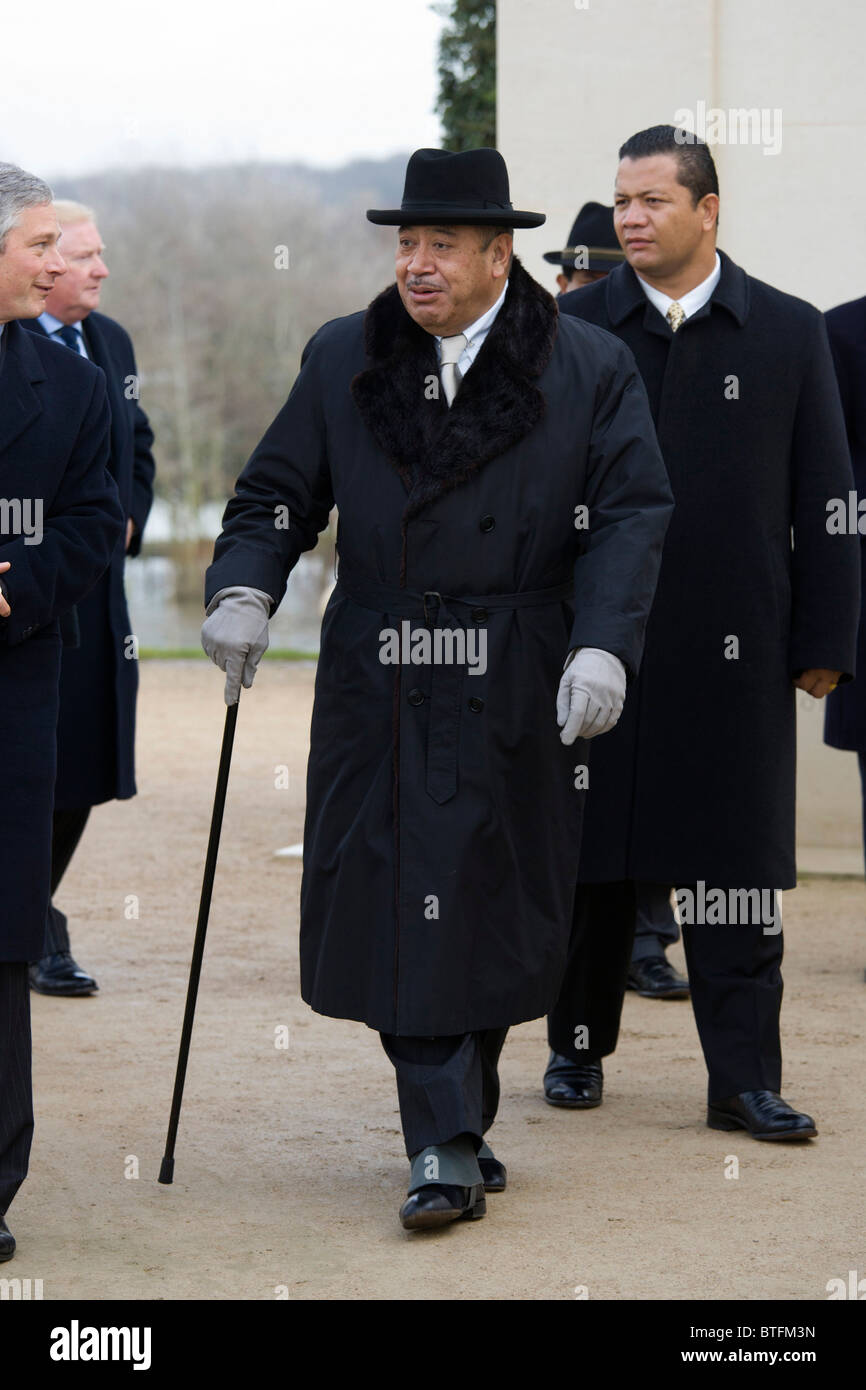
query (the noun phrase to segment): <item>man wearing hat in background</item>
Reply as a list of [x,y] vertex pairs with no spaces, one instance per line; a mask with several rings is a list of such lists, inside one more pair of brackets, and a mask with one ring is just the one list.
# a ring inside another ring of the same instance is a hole
[[508,1026],[541,1015],[557,995],[570,933],[588,748],[584,741],[614,726],[637,668],[671,502],[643,388],[627,349],[576,319],[560,321],[554,302],[512,255],[512,228],[539,226],[544,215],[513,210],[502,155],[483,149],[457,153],[421,149],[410,158],[401,208],[367,212],[371,222],[397,227],[396,281],[364,311],[326,324],[307,345],[292,393],[237,481],[207,578],[203,646],[225,672],[228,704],[250,685],[267,641],[267,622],[301,553],[314,545],[335,502],[340,514],[338,581],[325,613],[311,730],[300,939],[302,997],[319,1013],[362,1021],[378,1031],[395,1069],[411,1181],[400,1219],[409,1230],[485,1215],[485,1192],[505,1188],[505,1170],[482,1141],[497,1112],[497,1062]]
[[[665,955],[666,947],[679,940],[679,928],[671,903],[670,893],[657,885],[638,883],[636,887],[636,909],[634,937],[628,974],[628,987],[644,997],[660,999],[684,999],[689,997],[688,980],[674,969]],[[556,278],[560,293],[557,297],[605,278],[614,267],[626,260],[614,227],[614,208],[588,201],[581,209],[572,226],[567,246],[561,250],[544,253],[544,260],[562,267]],[[545,1079],[545,1097],[551,1105],[575,1109],[593,1108],[601,1103],[601,1071],[596,1061],[579,1066],[570,1058],[551,1052]]]
[[567,246],[561,250],[544,253],[544,260],[562,268],[556,279],[560,295],[604,278],[614,266],[625,258],[617,240],[613,223],[613,208],[589,201],[582,207],[572,226]]

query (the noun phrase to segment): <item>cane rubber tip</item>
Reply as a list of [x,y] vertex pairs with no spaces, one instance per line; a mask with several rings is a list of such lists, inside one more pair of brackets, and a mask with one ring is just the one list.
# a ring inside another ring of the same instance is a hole
[[174,1162],[174,1158],[163,1157],[158,1179],[159,1183],[169,1185],[173,1183]]

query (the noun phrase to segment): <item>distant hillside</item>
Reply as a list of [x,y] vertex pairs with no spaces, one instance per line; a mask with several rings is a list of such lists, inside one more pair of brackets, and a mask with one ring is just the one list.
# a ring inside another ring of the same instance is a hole
[[312,191],[320,202],[327,205],[338,205],[362,196],[374,198],[378,206],[399,206],[409,152],[380,160],[356,160],[334,169],[322,169],[299,162],[281,164],[267,163],[209,166],[193,170],[155,166],[131,170],[113,170],[57,180],[54,185],[55,195],[110,206],[129,189],[137,184],[174,186],[179,180],[205,191],[212,191],[222,187],[234,198],[239,187],[261,183],[290,192],[302,193]]
[[103,292],[101,308],[124,324],[134,340],[141,377],[141,402],[155,430],[159,493],[187,509],[224,499],[246,459],[289,393],[304,345],[322,322],[364,308],[394,277],[395,228],[375,227],[364,218],[367,206],[399,206],[407,156],[401,155],[384,160],[360,160],[331,171],[298,164],[248,164],[192,170],[159,167],[108,171],[55,182],[55,195],[76,198],[95,208],[111,274]]

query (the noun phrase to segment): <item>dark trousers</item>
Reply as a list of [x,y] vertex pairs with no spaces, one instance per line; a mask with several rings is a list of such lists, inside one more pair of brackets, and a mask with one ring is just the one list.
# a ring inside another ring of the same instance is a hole
[[32,1099],[30,1005],[28,967],[26,962],[0,962],[0,1215],[5,1214],[27,1173],[34,1123]]
[[508,1029],[498,1029],[453,1036],[421,1037],[380,1034],[383,1047],[395,1068],[401,1119],[407,1155],[411,1157],[428,1146],[445,1143],[463,1134],[469,1134],[479,1149],[483,1135],[493,1124],[499,1101],[498,1061]]
[[[684,925],[682,930],[695,1019],[708,1072],[708,1098],[711,1103],[750,1089],[781,1090],[781,1050],[779,1024],[783,985],[780,967],[783,953],[782,933],[766,934],[761,925]],[[635,890],[635,883],[580,886],[567,970],[557,1003],[548,1020],[549,1044],[557,1052],[581,1062],[613,1052],[617,1039],[634,924],[634,911],[628,916],[628,889]],[[589,1023],[589,1050],[575,1049],[574,1029],[582,1023]]]
[[631,881],[617,883],[579,885],[576,895],[567,964],[557,1003],[548,1017],[548,1040],[553,1051],[581,1063],[598,1060],[615,1051],[636,921],[636,884]]
[[674,944],[679,938],[680,931],[670,900],[670,886],[638,881],[637,886],[637,908],[632,960],[637,961],[663,957],[667,946]]
[[[52,857],[51,872],[51,890],[52,898],[60,883],[82,835],[90,813],[90,806],[68,810],[55,810],[53,817]],[[49,904],[47,915],[44,954],[48,955],[70,950],[67,916],[54,906],[52,900]]]

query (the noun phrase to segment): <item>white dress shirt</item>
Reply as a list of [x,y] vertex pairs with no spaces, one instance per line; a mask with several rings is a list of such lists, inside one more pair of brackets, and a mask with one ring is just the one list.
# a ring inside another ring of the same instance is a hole
[[647,283],[638,272],[636,272],[644,293],[665,319],[671,304],[676,302],[680,305],[687,319],[697,312],[710,298],[719,280],[721,272],[721,264],[718,252],[716,252],[714,269],[706,279],[678,300],[673,299],[661,291]]
[[[503,290],[496,302],[477,320],[462,331],[467,339],[467,344],[462,351],[457,363],[457,367],[462,379],[473,363],[504,301],[508,286],[507,278]],[[441,335],[436,335],[437,357],[441,357]]]
[[[60,320],[46,311],[38,316],[38,321],[44,329],[46,333],[62,346],[67,347],[62,338],[57,337],[58,331],[65,326]],[[77,335],[78,349],[80,355],[89,359],[89,354],[84,343],[81,327],[81,320],[69,326],[75,329]]]

